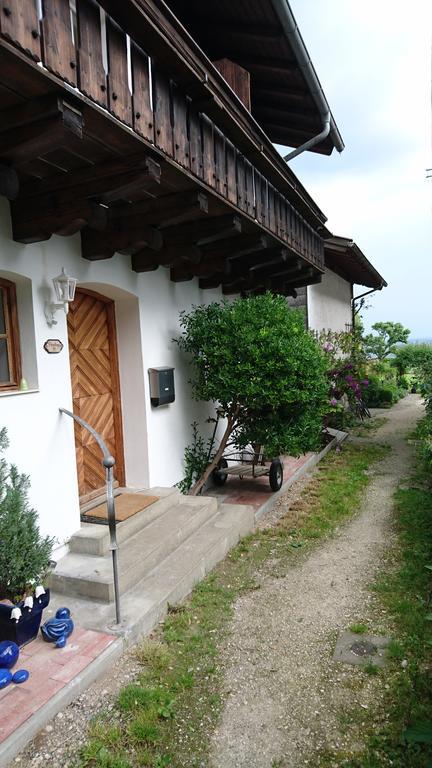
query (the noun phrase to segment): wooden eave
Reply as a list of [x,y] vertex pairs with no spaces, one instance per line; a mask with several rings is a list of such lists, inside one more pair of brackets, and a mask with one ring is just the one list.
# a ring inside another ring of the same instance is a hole
[[[251,111],[256,121],[273,142],[297,147],[322,131],[322,118],[310,88],[305,79],[301,62],[297,60],[290,38],[285,33],[271,0],[208,0],[204,3],[200,0],[165,0],[167,4],[189,33],[212,61],[227,57],[249,71],[251,78]],[[329,156],[334,148],[333,138],[329,136],[311,150]],[[281,114],[277,123],[266,113],[270,101],[272,106],[277,106]],[[292,121],[292,107],[299,110],[297,125]]]
[[[102,70],[94,72],[99,57],[97,28],[80,26],[80,46],[77,50],[68,32],[69,0],[46,1],[44,7],[53,13],[44,17],[40,36],[37,16],[27,17],[32,0],[14,0],[12,16],[0,17],[0,192],[10,199],[14,240],[25,243],[47,240],[53,234],[67,236],[80,231],[83,257],[92,260],[110,258],[115,251],[125,255],[136,272],[152,271],[162,265],[170,269],[174,282],[199,277],[202,288],[221,285],[225,292],[253,293],[268,290],[291,295],[298,284],[319,281],[324,271],[323,226],[308,205],[301,205],[301,195],[290,185],[291,197],[300,203],[297,207],[252,164],[175,80],[168,78],[157,59],[150,64],[146,54],[132,41],[131,63],[136,87],[131,97],[127,82],[126,31],[117,25],[118,17],[106,20],[109,33],[109,79]],[[95,0],[76,0],[81,24],[99,24],[99,8]],[[26,24],[13,25],[17,8]],[[150,98],[149,71],[153,78],[153,105]]]
[[337,236],[334,236],[325,240],[324,246],[325,262],[325,266],[352,284],[358,284],[373,289],[380,290],[388,284],[366,257],[356,243],[350,239]]
[[[324,225],[327,218],[274,147],[272,141],[283,143],[287,136],[271,139],[261,123],[245,107],[202,49],[163,0],[129,0],[120,4],[115,0],[99,0],[101,4],[150,56],[161,59],[165,68],[176,82],[189,90],[195,100],[229,137],[250,161],[301,210],[304,216],[316,226]],[[311,136],[307,134],[293,130],[293,143],[296,147]]]

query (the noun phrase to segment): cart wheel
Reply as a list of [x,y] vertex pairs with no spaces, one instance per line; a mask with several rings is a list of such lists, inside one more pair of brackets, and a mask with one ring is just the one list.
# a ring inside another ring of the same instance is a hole
[[271,489],[273,492],[280,490],[283,482],[283,467],[281,461],[278,459],[276,459],[271,462],[269,474],[269,481]]
[[226,459],[221,458],[218,464],[216,469],[212,473],[212,478],[215,485],[220,486],[224,485],[226,483],[228,475],[225,473],[221,472],[222,469],[228,467],[228,463]]

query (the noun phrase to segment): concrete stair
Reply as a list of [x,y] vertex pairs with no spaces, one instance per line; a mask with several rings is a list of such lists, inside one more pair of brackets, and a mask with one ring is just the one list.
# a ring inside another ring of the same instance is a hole
[[[254,524],[253,508],[249,506],[223,504],[209,519],[187,536],[150,571],[139,581],[135,579],[134,584],[121,596],[121,608],[122,620],[120,625],[115,625],[114,603],[98,602],[76,594],[67,598],[67,604],[73,616],[81,626],[118,633],[133,641],[143,634],[148,633],[165,614],[169,604],[174,604],[185,598],[196,584],[218,563],[241,538],[252,531]],[[52,592],[50,607],[53,611],[65,602],[64,595],[57,591]],[[62,573],[65,578],[65,570],[61,560],[57,568],[62,567]],[[187,505],[191,501],[190,497],[183,497]],[[180,501],[178,507],[184,506]]]
[[[119,547],[118,564],[120,594],[124,593],[143,578],[174,551],[184,541],[214,517],[218,510],[217,499],[204,497],[185,497],[178,494],[169,494],[117,526]],[[72,537],[72,550],[58,564],[51,577],[50,588],[65,595],[77,595],[101,601],[111,602],[114,598],[114,589],[111,553],[108,549],[109,537],[108,526],[84,524],[81,530]]]

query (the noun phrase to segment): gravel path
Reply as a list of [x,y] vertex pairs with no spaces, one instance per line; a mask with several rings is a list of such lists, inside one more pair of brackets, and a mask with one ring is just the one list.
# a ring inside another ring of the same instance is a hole
[[227,699],[220,725],[212,744],[212,768],[298,768],[305,765],[317,767],[317,753],[324,748],[335,749],[346,745],[348,736],[341,734],[340,715],[354,704],[368,709],[371,698],[377,691],[377,678],[372,678],[363,686],[356,685],[357,669],[330,661],[337,635],[355,621],[367,621],[377,609],[368,586],[392,539],[391,523],[392,497],[399,479],[406,475],[412,453],[404,438],[423,412],[419,396],[409,395],[385,414],[389,419],[372,438],[357,438],[358,442],[385,442],[391,445],[392,453],[376,466],[359,514],[305,559],[292,567],[286,577],[279,579],[268,577],[261,581],[261,588],[237,600],[230,635],[222,651]]

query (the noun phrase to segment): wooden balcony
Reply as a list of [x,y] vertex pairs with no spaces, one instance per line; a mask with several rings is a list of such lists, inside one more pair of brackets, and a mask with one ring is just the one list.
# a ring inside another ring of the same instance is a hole
[[[290,171],[279,189],[270,181],[263,152],[254,164],[234,142],[239,130],[233,119],[233,133],[225,112],[224,131],[208,115],[200,88],[178,84],[157,58],[148,56],[105,10],[94,0],[43,0],[43,16],[39,19],[36,0],[0,0],[0,193],[10,198],[14,240],[26,243],[47,239],[53,234],[68,235],[81,231],[83,257],[93,260],[111,257],[115,251],[131,255],[132,268],[138,272],[156,269],[161,265],[170,267],[172,280],[188,280],[197,275],[203,288],[222,285],[225,292],[257,292],[268,289],[291,294],[298,285],[319,281],[324,268],[324,244],[318,230],[325,224],[300,188],[290,183]],[[141,10],[143,24],[151,22]],[[122,0],[122,14],[129,0]]]

